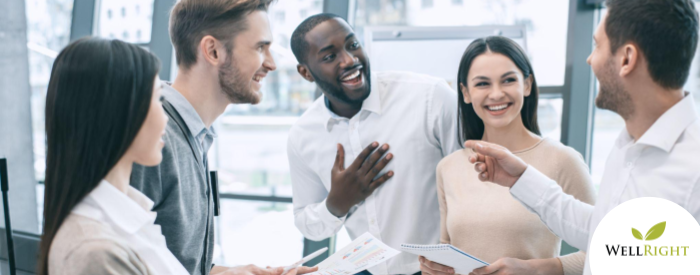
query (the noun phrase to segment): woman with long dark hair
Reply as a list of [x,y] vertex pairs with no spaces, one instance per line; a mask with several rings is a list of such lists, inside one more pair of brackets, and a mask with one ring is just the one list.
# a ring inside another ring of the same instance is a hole
[[[458,73],[459,89],[458,98],[459,112],[458,117],[459,137],[461,141],[479,139],[506,147],[538,170],[560,183],[564,191],[582,201],[593,203],[594,193],[587,167],[579,153],[555,140],[541,137],[537,121],[538,89],[534,72],[525,52],[512,40],[499,35],[475,40],[469,45],[462,57]],[[582,252],[559,257],[561,240],[549,231],[536,215],[530,212],[511,196],[507,188],[481,182],[469,161],[470,149],[465,149],[453,153],[442,160],[437,167],[437,185],[441,219],[441,242],[451,244],[491,264],[473,273],[480,274],[582,274],[585,256]],[[421,258],[421,271],[436,275],[449,274],[450,268]]]
[[74,42],[61,51],[54,63],[48,89],[46,105],[47,163],[44,200],[44,233],[41,241],[38,275],[77,274],[188,274],[183,267],[167,248],[159,226],[154,225],[155,213],[150,211],[154,203],[128,184],[133,163],[155,166],[162,160],[163,136],[168,119],[160,104],[160,82],[157,77],[160,64],[154,55],[137,46],[116,40],[85,38]]

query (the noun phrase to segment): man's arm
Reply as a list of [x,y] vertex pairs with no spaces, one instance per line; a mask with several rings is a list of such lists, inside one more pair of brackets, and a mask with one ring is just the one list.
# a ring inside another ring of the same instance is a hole
[[319,177],[309,166],[307,162],[302,159],[290,137],[287,146],[293,192],[293,202],[295,221],[296,226],[307,239],[319,241],[332,236],[339,231],[345,221],[345,217],[337,217],[331,214],[326,205],[326,199],[328,192]]
[[429,114],[431,114],[431,122],[433,127],[432,132],[438,143],[442,151],[443,157],[447,156],[454,152],[463,149],[459,139],[458,110],[458,104],[456,103],[457,95],[445,81],[440,81],[434,85],[432,94],[429,94],[428,100],[429,102]]
[[540,218],[551,231],[571,245],[586,252],[589,233],[590,220],[594,207],[586,203],[582,202],[563,192],[561,188],[557,183],[523,161],[503,147],[485,142],[469,140],[465,143],[465,147],[472,148],[477,154],[470,157],[470,162],[475,163],[474,168],[479,174],[479,180],[493,182],[509,188],[512,195],[531,211],[537,214]]

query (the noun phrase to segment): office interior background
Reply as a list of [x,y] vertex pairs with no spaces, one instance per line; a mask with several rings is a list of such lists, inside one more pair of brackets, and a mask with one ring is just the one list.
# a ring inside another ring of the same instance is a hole
[[[278,68],[266,78],[263,87],[263,101],[257,105],[231,105],[215,124],[219,136],[209,153],[211,169],[219,171],[221,199],[221,215],[217,217],[215,262],[226,265],[255,264],[261,266],[279,266],[291,263],[320,246],[341,247],[351,242],[344,228],[333,238],[320,242],[306,241],[294,225],[291,184],[286,154],[287,135],[290,127],[317,97],[316,85],[307,82],[296,73],[296,62],[289,45],[291,33],[305,17],[322,12],[333,12],[345,18],[363,39],[365,30],[378,26],[396,27],[517,26],[524,29],[528,52],[541,88],[539,120],[544,136],[559,140],[579,151],[590,165],[595,185],[600,182],[603,166],[617,136],[625,124],[616,114],[594,107],[597,83],[586,60],[593,46],[592,36],[606,8],[597,0],[277,0],[268,11],[274,40],[272,50]],[[45,158],[44,105],[52,64],[58,52],[71,41],[87,35],[117,39],[137,44],[155,53],[162,61],[161,79],[172,80],[177,72],[167,29],[169,12],[176,0],[2,0],[0,4],[0,131],[0,157],[7,157],[9,165],[11,215],[15,230],[40,233]],[[700,57],[696,55],[686,90],[692,92],[700,107]],[[459,60],[420,60],[421,53],[397,50],[400,54],[417,62],[456,66]]]

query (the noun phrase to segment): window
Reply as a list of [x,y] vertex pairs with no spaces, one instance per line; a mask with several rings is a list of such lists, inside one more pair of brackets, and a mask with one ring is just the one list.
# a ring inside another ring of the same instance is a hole
[[27,30],[27,42],[29,57],[29,72],[31,92],[31,105],[34,151],[34,162],[35,174],[37,181],[43,182],[45,174],[45,144],[44,114],[46,93],[54,60],[60,50],[68,44],[70,36],[73,0],[38,0],[26,2]]
[[[117,34],[118,38],[127,42],[141,44],[145,44],[150,42],[152,22],[153,4],[153,0],[96,0],[98,4],[98,8],[96,16],[96,36],[108,38],[114,38],[113,34]],[[119,11],[121,16],[112,17],[112,10]]]
[[467,26],[490,25],[525,25],[527,33],[527,49],[534,67],[534,71],[538,74],[538,84],[542,86],[562,86],[564,82],[568,17],[568,1],[556,0],[474,0],[470,1],[436,0],[427,1],[423,0],[357,0],[355,26],[359,33],[364,26],[400,25],[407,26]]
[[303,245],[303,235],[295,228],[293,210],[291,203],[262,202],[231,200],[221,200],[221,214],[215,224],[218,235],[216,239],[216,251],[222,251],[214,257],[220,265],[233,266],[252,264],[260,266],[285,266],[296,261],[302,257]]

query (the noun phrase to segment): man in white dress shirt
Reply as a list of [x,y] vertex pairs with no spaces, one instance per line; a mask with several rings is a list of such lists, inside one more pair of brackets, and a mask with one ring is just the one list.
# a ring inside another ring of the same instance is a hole
[[[639,197],[657,197],[672,201],[684,208],[700,222],[700,122],[692,96],[682,89],[687,79],[698,41],[698,22],[697,13],[691,0],[649,0],[645,1],[607,0],[608,12],[594,35],[596,46],[588,61],[600,83],[600,90],[595,102],[598,107],[616,112],[625,120],[626,128],[620,134],[607,161],[596,205],[591,206],[563,193],[557,184],[503,148],[480,141],[467,141],[466,146],[479,152],[471,160],[483,181],[491,181],[510,188],[511,194],[542,219],[551,230],[570,244],[582,250],[588,250],[593,233],[604,216],[619,204]],[[510,267],[504,264],[496,263],[476,271],[475,274],[506,274]],[[584,273],[591,274],[588,258]]]
[[[444,80],[424,75],[400,72],[371,73],[369,60],[352,29],[343,19],[331,14],[320,14],[308,18],[297,27],[292,36],[292,49],[299,63],[298,72],[307,80],[315,83],[323,93],[301,117],[291,129],[288,142],[288,152],[293,188],[295,224],[307,239],[320,240],[333,236],[345,225],[351,238],[356,238],[367,231],[394,249],[402,243],[434,244],[439,242],[439,215],[434,171],[440,159],[461,148],[457,136],[457,95]],[[401,254],[369,270],[373,274],[413,274],[420,271],[417,257],[409,254]]]

